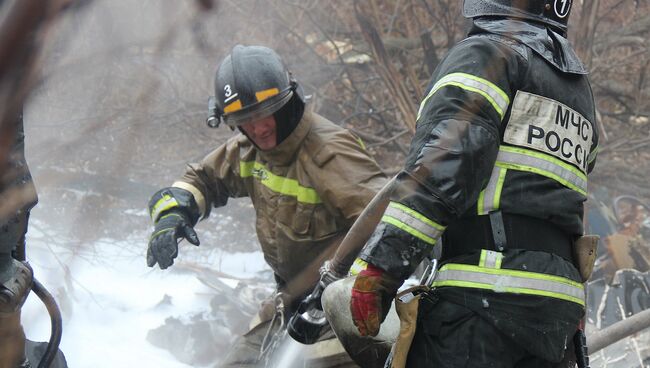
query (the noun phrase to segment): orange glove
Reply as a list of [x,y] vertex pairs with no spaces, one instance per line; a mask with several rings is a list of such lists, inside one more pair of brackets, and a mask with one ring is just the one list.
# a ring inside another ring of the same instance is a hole
[[375,336],[378,334],[381,322],[385,319],[390,307],[391,302],[400,286],[401,282],[390,276],[383,270],[369,263],[367,268],[358,274],[352,289],[350,308],[353,321],[362,336]]

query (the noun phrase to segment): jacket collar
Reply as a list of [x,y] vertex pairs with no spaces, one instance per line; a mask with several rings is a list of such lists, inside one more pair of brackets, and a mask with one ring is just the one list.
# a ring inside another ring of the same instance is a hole
[[479,18],[474,20],[473,27],[469,36],[484,33],[494,34],[515,40],[529,47],[536,53],[556,68],[564,72],[574,74],[588,74],[588,72],[583,64],[566,38],[557,33],[551,29],[543,26],[519,20],[504,18]]
[[312,125],[312,118],[311,113],[305,112],[294,130],[287,138],[274,148],[264,151],[258,149],[260,157],[265,161],[278,165],[289,165],[294,159],[297,151],[300,146],[311,129]]

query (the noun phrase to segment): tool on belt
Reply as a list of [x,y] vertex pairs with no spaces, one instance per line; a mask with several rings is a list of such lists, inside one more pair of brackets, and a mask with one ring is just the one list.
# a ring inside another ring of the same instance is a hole
[[400,328],[399,333],[385,364],[384,368],[405,368],[408,354],[415,333],[419,306],[419,301],[424,293],[428,292],[432,283],[436,276],[438,263],[437,259],[433,259],[426,268],[424,273],[421,278],[419,285],[405,289],[397,294],[395,298],[395,306],[400,322]]
[[[574,262],[580,273],[581,279],[583,283],[587,282],[592,273],[596,257],[596,252],[599,236],[595,235],[584,235],[574,241],[572,249]],[[574,347],[575,349],[576,361],[578,368],[589,368],[589,361],[586,337],[584,330],[584,318],[580,324],[573,338]]]

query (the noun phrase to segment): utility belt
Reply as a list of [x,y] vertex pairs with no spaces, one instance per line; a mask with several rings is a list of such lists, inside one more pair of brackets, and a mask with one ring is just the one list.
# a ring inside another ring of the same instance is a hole
[[440,260],[442,264],[456,257],[482,249],[497,251],[501,252],[506,249],[519,249],[552,253],[575,265],[572,249],[574,238],[560,229],[555,225],[547,221],[527,216],[497,212],[493,212],[489,215],[462,218],[454,222],[447,227],[442,238],[443,252]]
[[[509,270],[499,269],[504,249],[520,249],[552,253],[574,264],[578,268],[583,283],[589,278],[593,265],[598,237],[589,235],[574,238],[549,222],[526,216],[500,213],[498,210],[487,215],[461,219],[448,226],[443,236],[443,253],[441,257],[442,267],[436,272],[438,262],[432,262],[421,281],[421,285],[404,290],[395,297],[396,312],[400,318],[400,331],[384,368],[404,368],[416,328],[419,303],[419,299],[430,291],[430,287],[465,287],[527,295],[538,295],[573,302],[585,307],[584,286],[578,282],[562,277],[518,270]],[[478,266],[448,262],[454,258],[481,249],[481,260]],[[580,340],[581,344],[576,345],[576,354],[582,354],[582,367],[588,367],[588,359],[585,364],[585,340]]]

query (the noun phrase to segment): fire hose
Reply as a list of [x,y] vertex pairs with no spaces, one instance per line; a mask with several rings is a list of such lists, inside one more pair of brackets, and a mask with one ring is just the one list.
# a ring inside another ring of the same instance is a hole
[[[62,337],[62,319],[60,311],[54,298],[48,290],[35,277],[33,280],[32,289],[45,306],[50,317],[51,325],[51,329],[50,338],[48,342],[47,347],[38,365],[38,368],[49,368],[56,357]],[[24,262],[26,259],[26,252],[24,239],[20,243],[15,252],[15,258],[20,261]]]
[[[340,278],[345,277],[354,261],[379,222],[389,202],[389,197],[396,185],[396,178],[392,178],[373,198],[354,223],[340,244],[331,260],[326,263],[330,272]],[[321,280],[316,286],[314,290],[300,305],[297,312],[290,318],[287,328],[290,336],[295,340],[305,344],[314,344],[320,336],[320,331],[327,327],[327,322],[324,317],[320,300],[323,291],[328,284],[321,275]],[[576,354],[581,361],[584,367],[589,367],[587,351],[594,353],[628,336],[650,327],[650,309],[617,323],[601,331],[589,334],[589,343],[586,344],[584,331],[580,331],[575,337],[578,348]]]
[[38,368],[49,368],[57,354],[62,334],[62,318],[57,304],[54,298],[42,284],[34,277],[32,289],[34,292],[44,304],[50,317],[51,323],[51,332],[47,347],[45,352],[39,363]]
[[358,217],[341,242],[331,260],[327,261],[321,271],[321,278],[310,295],[301,302],[297,310],[290,319],[287,325],[288,334],[295,340],[304,344],[314,344],[327,329],[328,323],[323,312],[320,297],[323,291],[331,282],[345,277],[354,261],[380,221],[388,204],[390,195],[397,183],[395,176],[377,193]]

